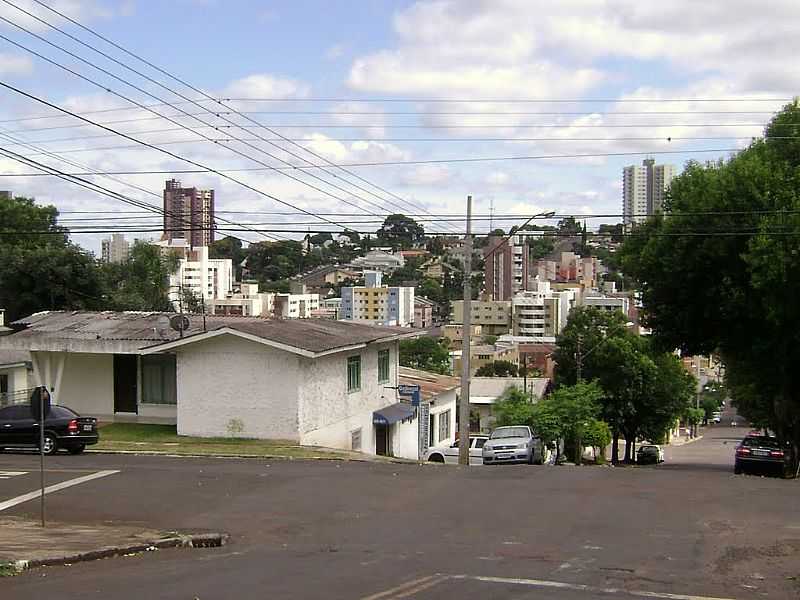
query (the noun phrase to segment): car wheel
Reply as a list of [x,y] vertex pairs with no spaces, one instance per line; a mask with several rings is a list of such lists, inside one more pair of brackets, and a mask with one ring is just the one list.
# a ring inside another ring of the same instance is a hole
[[46,455],[54,455],[58,450],[58,443],[57,439],[54,434],[47,432],[44,434],[44,438],[43,453]]
[[85,449],[85,445],[83,444],[78,444],[80,445],[73,446],[69,448],[68,449],[69,454],[73,455],[77,455],[83,453]]
[[444,457],[440,454],[434,454],[429,457],[428,461],[430,462],[439,463],[444,463]]

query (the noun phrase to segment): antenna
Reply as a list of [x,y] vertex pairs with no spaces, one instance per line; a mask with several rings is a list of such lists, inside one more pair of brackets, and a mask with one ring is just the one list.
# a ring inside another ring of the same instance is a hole
[[183,337],[183,332],[190,327],[190,320],[186,315],[182,314],[178,314],[173,316],[169,319],[169,324],[172,329],[179,332],[181,337]]
[[489,232],[491,233],[494,229],[493,225],[494,205],[494,198],[493,196],[490,200],[490,208],[489,212],[490,216],[489,223]]

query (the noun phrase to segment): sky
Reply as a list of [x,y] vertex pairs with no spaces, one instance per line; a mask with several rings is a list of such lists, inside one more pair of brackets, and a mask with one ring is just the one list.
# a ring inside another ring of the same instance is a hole
[[[718,160],[745,146],[800,88],[796,57],[800,51],[800,3],[795,0],[702,2],[675,0],[660,3],[623,0],[455,0],[405,1],[91,0],[41,0],[89,29],[68,21],[33,0],[0,0],[0,147],[66,172],[159,172],[84,178],[129,198],[158,206],[165,180],[181,169],[225,171],[176,174],[184,185],[215,189],[217,216],[250,228],[375,230],[388,212],[416,214],[429,232],[464,231],[464,222],[448,222],[441,215],[464,214],[466,195],[473,195],[477,231],[487,231],[492,208],[494,226],[507,228],[544,211],[585,216],[590,224],[621,221],[621,169],[651,156],[659,163]],[[38,171],[7,156],[0,156],[0,187],[58,207],[64,225],[158,228],[158,217],[52,176],[11,176]],[[72,239],[96,253],[102,234],[75,234]],[[251,241],[298,236],[243,230],[236,234]],[[132,54],[93,36],[93,30]],[[60,111],[59,107],[97,123],[92,124]]]

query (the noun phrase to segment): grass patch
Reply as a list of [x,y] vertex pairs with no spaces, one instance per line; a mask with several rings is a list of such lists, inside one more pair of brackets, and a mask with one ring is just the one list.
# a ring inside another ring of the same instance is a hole
[[19,572],[15,564],[11,563],[0,563],[0,578],[5,577],[11,577],[17,575]]
[[182,455],[256,456],[294,458],[310,458],[322,456],[333,458],[346,458],[361,455],[353,453],[309,446],[301,446],[294,442],[282,440],[262,440],[239,438],[206,438],[179,436],[175,425],[156,425],[125,423],[115,423],[102,426],[99,431],[100,435],[100,443],[90,448],[98,450],[117,450],[147,452],[159,452]]

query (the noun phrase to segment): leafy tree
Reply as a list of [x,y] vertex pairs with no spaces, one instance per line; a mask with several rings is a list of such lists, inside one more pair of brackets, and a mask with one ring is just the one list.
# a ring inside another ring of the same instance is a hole
[[495,360],[480,367],[476,372],[476,376],[481,377],[516,377],[518,373],[518,368],[513,362],[504,360]]
[[483,343],[489,345],[494,345],[498,339],[496,335],[484,335],[483,338]]
[[400,342],[400,365],[436,373],[445,374],[450,374],[450,359],[448,351],[432,337],[428,336],[424,336],[411,340],[404,340]]
[[252,243],[247,249],[247,266],[253,277],[263,284],[280,281],[302,272],[307,269],[318,266],[323,263],[323,255],[319,253],[311,253],[305,257],[300,242],[291,240],[287,241]]
[[604,393],[598,384],[594,382],[590,383],[580,382],[573,386],[563,386],[553,392],[544,402],[551,403],[560,421],[562,429],[562,436],[571,440],[575,450],[575,464],[580,465],[582,461],[583,438],[587,427],[598,415],[600,411],[600,400]]
[[424,235],[424,228],[413,219],[402,214],[392,214],[387,216],[382,226],[377,232],[378,238],[383,242],[391,245],[395,248],[409,248],[423,239]]
[[0,305],[5,308],[7,319],[12,320],[40,310],[79,309],[101,309],[104,303],[102,281],[97,263],[92,255],[68,241],[66,229],[57,224],[58,213],[55,207],[36,205],[33,199],[17,197],[11,199],[0,199],[0,222],[4,231],[13,233],[0,236]]
[[613,242],[620,243],[624,240],[624,233],[623,224],[619,223],[620,224],[600,224],[598,227],[598,233],[601,234],[610,236],[610,237]]
[[534,429],[534,414],[536,405],[532,403],[530,398],[523,392],[521,388],[515,386],[507,389],[504,393],[494,404],[492,408],[492,412],[495,419],[496,426],[521,425],[527,425]]
[[312,245],[317,246],[323,245],[326,241],[333,241],[333,237],[330,233],[326,232],[322,232],[310,236],[309,241]]
[[627,239],[622,250],[624,271],[640,282],[644,303],[643,320],[653,331],[655,343],[665,349],[679,348],[689,354],[707,354],[718,350],[726,365],[728,389],[738,410],[753,423],[769,426],[782,441],[792,441],[795,457],[800,456],[800,381],[794,376],[795,365],[800,364],[800,305],[796,300],[800,286],[800,163],[800,150],[795,133],[800,114],[800,104],[795,100],[774,117],[762,138],[728,160],[710,164],[689,163],[682,174],[672,181],[665,206],[665,215],[652,218]]
[[593,419],[587,422],[583,432],[583,445],[593,447],[595,454],[595,461],[601,463],[605,461],[605,449],[612,440],[612,435],[609,425],[603,421],[597,419]]
[[570,216],[559,220],[557,226],[559,231],[563,234],[579,235],[583,232],[583,227],[574,217]]
[[231,259],[237,281],[241,279],[241,264],[247,254],[242,245],[242,240],[228,236],[212,243],[209,247],[209,258],[218,259]]
[[106,308],[113,310],[168,311],[174,310],[169,300],[169,275],[177,270],[178,258],[174,253],[164,255],[159,247],[138,240],[131,249],[127,261],[117,264],[112,263],[103,265],[103,274],[105,289]]
[[424,277],[420,267],[427,259],[420,257],[411,257],[406,260],[404,265],[394,270],[390,276],[386,280],[386,285],[402,285],[406,282],[420,282]]

